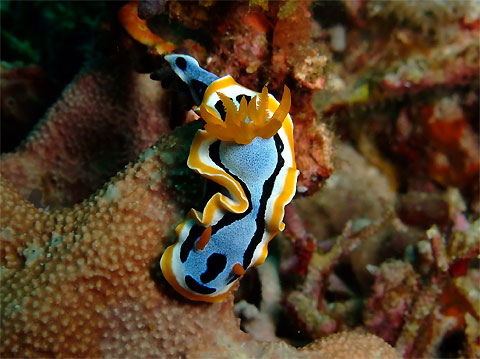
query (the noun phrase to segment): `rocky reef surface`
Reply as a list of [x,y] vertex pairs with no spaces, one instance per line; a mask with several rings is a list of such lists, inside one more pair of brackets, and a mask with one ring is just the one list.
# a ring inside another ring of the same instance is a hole
[[[480,8],[475,1],[430,1],[419,2],[256,0],[241,2],[143,0],[137,3],[30,3],[2,2],[2,46],[1,83],[2,143],[0,205],[1,357],[231,357],[240,353],[245,357],[445,358],[480,358],[480,299],[479,98]],[[279,95],[285,83],[291,90],[297,166],[300,171],[296,198],[286,211],[286,230],[270,244],[270,256],[264,265],[247,271],[234,295],[219,304],[195,303],[180,297],[165,281],[157,264],[164,248],[174,240],[174,229],[191,207],[199,207],[205,183],[184,164],[193,135],[202,124],[189,109],[188,99],[155,80],[162,76],[164,51],[187,53],[197,58],[201,65],[220,76],[229,74],[246,87],[259,90],[267,83],[271,93]],[[50,24],[50,42],[20,22]]]

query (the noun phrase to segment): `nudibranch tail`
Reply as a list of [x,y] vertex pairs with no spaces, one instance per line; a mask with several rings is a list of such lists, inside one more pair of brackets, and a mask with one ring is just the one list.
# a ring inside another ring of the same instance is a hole
[[200,113],[206,123],[205,130],[199,130],[192,143],[187,163],[190,168],[220,187],[218,192],[210,197],[202,212],[191,209],[186,219],[176,229],[178,241],[166,249],[161,259],[161,267],[165,277],[177,292],[190,299],[216,303],[225,299],[234,284],[249,267],[262,264],[268,253],[268,244],[273,237],[286,226],[283,221],[285,207],[292,199],[295,193],[297,174],[293,143],[293,121],[288,113],[291,103],[290,90],[285,86],[280,104],[264,87],[260,93],[248,89],[235,82],[231,76],[219,78],[201,69],[195,59],[184,55],[169,55],[167,60],[178,75],[189,87],[193,97],[200,108]]
[[229,292],[227,291],[217,295],[211,296],[193,292],[191,289],[186,289],[184,284],[180,284],[178,280],[176,275],[173,270],[174,266],[173,264],[174,260],[174,246],[169,246],[167,248],[162,256],[160,264],[161,264],[161,269],[164,276],[173,288],[179,293],[186,298],[196,301],[201,301],[213,303],[217,303],[222,301],[228,296]]

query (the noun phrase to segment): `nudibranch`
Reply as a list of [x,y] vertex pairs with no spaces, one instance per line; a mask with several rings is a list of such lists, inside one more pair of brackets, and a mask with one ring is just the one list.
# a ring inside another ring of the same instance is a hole
[[208,200],[202,213],[192,208],[186,218],[176,229],[178,241],[166,249],[160,261],[163,274],[167,280],[180,294],[189,299],[210,302],[219,302],[226,298],[232,286],[249,267],[262,264],[267,256],[267,245],[276,234],[284,229],[284,208],[292,199],[295,193],[298,172],[295,164],[292,117],[288,114],[290,107],[290,90],[285,86],[280,104],[264,87],[261,94],[239,85],[231,76],[219,77],[201,68],[193,57],[182,55],[167,55],[166,59],[176,74],[188,87],[201,116],[206,123],[203,130],[198,131],[192,143],[187,163],[190,168],[214,183],[217,190]]

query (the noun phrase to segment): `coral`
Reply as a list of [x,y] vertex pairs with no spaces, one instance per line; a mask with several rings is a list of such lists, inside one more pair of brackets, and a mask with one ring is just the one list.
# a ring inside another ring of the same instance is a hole
[[[323,88],[327,58],[314,46],[313,25],[309,9],[309,2],[302,1],[297,3],[293,2],[287,6],[293,13],[281,20],[277,14],[282,3],[271,3],[273,9],[264,14],[257,5],[251,8],[241,3],[232,3],[228,7],[230,16],[221,17],[211,23],[210,30],[215,48],[205,65],[206,69],[220,75],[231,75],[240,83],[248,88],[260,90],[268,82],[269,92],[280,99],[284,84],[295,83],[295,88],[290,88],[292,95],[291,115],[295,120],[295,138],[302,136],[302,141],[296,144],[297,165],[300,172],[298,187],[300,193],[314,193],[333,172],[333,164],[331,160],[333,155],[333,135],[327,126],[315,122],[317,116],[312,106],[313,91]],[[271,45],[267,39],[273,37]],[[197,51],[192,49],[195,56]]]
[[74,80],[37,126],[26,142],[13,153],[2,155],[1,173],[19,190],[23,198],[29,198],[39,206],[56,208],[71,205],[85,198],[102,184],[120,168],[154,143],[159,136],[169,130],[170,126],[164,115],[162,100],[162,90],[145,75],[136,74],[126,67],[118,66],[108,69],[103,65],[97,65],[84,69]]
[[[312,196],[298,199],[295,203],[304,222],[308,232],[313,234],[317,238],[327,238],[341,232],[348,220],[362,219],[369,220],[376,220],[382,217],[386,209],[394,203],[395,195],[385,174],[366,160],[361,154],[349,145],[344,143],[337,143],[335,157],[336,169],[323,188]],[[337,205],[338,202],[351,204],[346,207]],[[322,216],[327,219],[323,221],[318,220]]]
[[165,1],[163,0],[140,0],[138,4],[138,18],[146,20],[163,11],[165,7]]
[[[402,245],[406,247],[399,252],[415,256],[410,260],[390,259],[375,267],[375,261],[382,260],[387,252],[378,250],[379,246],[386,246],[388,236],[375,241],[375,235],[399,219],[387,216],[383,222],[365,226],[356,232],[350,221],[346,229],[326,251],[319,246],[314,252],[308,267],[308,273],[302,281],[301,289],[286,289],[286,308],[296,327],[311,338],[318,338],[338,330],[354,327],[357,323],[354,319],[358,310],[362,308],[358,295],[359,288],[352,284],[352,275],[346,276],[341,270],[349,260],[354,275],[360,283],[369,283],[368,275],[360,273],[358,268],[366,268],[374,280],[372,293],[368,288],[363,290],[368,296],[363,313],[362,324],[368,331],[381,337],[394,346],[403,357],[441,357],[461,353],[472,353],[477,351],[474,336],[464,325],[469,320],[472,326],[480,311],[478,291],[473,283],[478,279],[478,269],[474,267],[480,248],[479,221],[469,223],[463,218],[456,218],[457,224],[449,235],[443,235],[436,226],[429,229],[421,240],[411,239]],[[367,252],[365,259],[356,265],[358,254]],[[284,280],[293,274],[283,271]],[[364,246],[373,241],[375,246]]]
[[[2,354],[10,356],[132,356],[141,346],[149,356],[159,356],[162,350],[168,353],[168,344],[154,348],[153,343],[167,333],[157,322],[159,315],[164,317],[168,296],[160,294],[150,274],[152,263],[158,262],[159,251],[174,223],[179,220],[179,202],[186,199],[179,191],[171,188],[182,171],[182,164],[188,152],[189,142],[198,126],[191,126],[175,136],[166,137],[154,148],[146,150],[138,164],[132,164],[94,196],[71,209],[60,211],[48,211],[36,208],[21,198],[8,181],[2,181],[2,303]],[[189,326],[187,317],[183,325]],[[170,195],[177,199],[169,201]],[[135,341],[141,337],[142,344]]]
[[449,207],[448,203],[440,193],[428,193],[424,192],[410,191],[405,195],[401,196],[398,201],[397,210],[398,215],[402,222],[411,226],[416,226],[425,229],[427,229],[434,224],[439,225],[443,227],[447,225],[449,221]]
[[390,20],[395,17],[397,21],[405,20],[412,23],[420,28],[424,31],[429,28],[434,28],[438,22],[445,22],[458,21],[465,17],[471,22],[480,16],[480,7],[477,2],[470,0],[459,2],[450,0],[444,1],[439,1],[435,0],[419,3],[410,0],[399,2],[385,2],[371,1],[367,3],[368,17],[374,17],[378,16]]
[[[478,21],[478,6],[474,1],[454,2],[427,1],[425,7],[442,8],[445,19],[440,26],[436,19],[435,12],[430,9],[419,11],[418,3],[409,1],[393,2],[364,1],[359,3],[359,8],[353,16],[361,23],[368,23],[369,27],[354,25],[346,34],[346,48],[340,61],[333,61],[326,87],[327,92],[322,94],[320,110],[326,114],[337,114],[340,108],[349,107],[354,104],[368,104],[380,109],[386,99],[399,99],[400,95],[418,93],[424,91],[432,91],[439,86],[452,87],[471,83],[478,79],[479,59],[478,30],[461,25],[462,19],[473,17],[473,22]],[[392,16],[378,17],[369,18],[364,8],[388,10],[407,21],[392,22]],[[417,27],[409,22],[417,18],[426,31],[419,31]]]
[[[151,30],[161,33],[166,37],[177,37],[176,43],[182,44],[207,70],[220,76],[230,75],[246,87],[260,91],[265,84],[269,83],[269,90],[276,98],[280,98],[284,84],[291,82],[297,84],[292,90],[292,104],[291,113],[295,120],[295,135],[303,134],[304,140],[296,145],[297,161],[300,172],[298,184],[301,192],[313,193],[329,177],[333,170],[333,164],[331,160],[333,153],[332,139],[333,135],[326,125],[315,123],[316,115],[312,107],[313,90],[323,88],[327,58],[314,48],[313,27],[309,10],[309,2],[301,2],[273,3],[271,9],[264,13],[261,6],[254,4],[249,8],[246,3],[239,2],[206,4],[202,2],[175,2],[167,2],[169,18],[181,22],[182,31],[174,32],[152,22]],[[199,39],[181,37],[178,33],[187,32],[184,27],[197,29],[203,25],[208,31],[209,40],[214,43],[214,49],[207,54],[204,46],[208,44],[205,38]],[[278,15],[280,11],[290,15],[283,18]],[[289,67],[295,70],[290,75]],[[273,35],[272,44],[268,41]],[[292,36],[294,30],[296,35]]]
[[0,76],[1,80],[0,87],[2,95],[1,100],[1,148],[2,152],[12,151],[27,134],[31,130],[37,119],[45,110],[52,99],[52,89],[45,73],[39,66],[17,66],[2,62],[0,65]]
[[474,317],[467,313],[465,316],[466,326],[466,331],[468,346],[471,349],[467,353],[468,357],[473,358],[480,357],[480,345],[478,339],[478,330],[480,323]]
[[[242,34],[242,37],[236,36],[232,39],[225,39],[219,43],[219,47],[218,56],[227,56],[231,51],[236,55],[233,63],[228,64],[223,64],[222,58],[218,59],[213,59],[212,65],[219,67],[227,71],[231,69],[237,76],[241,74],[241,69],[245,69],[245,72],[252,75],[264,70],[262,67],[269,57],[268,48],[269,44],[267,40],[267,36],[270,25],[265,17],[261,14],[248,12],[246,7],[241,7],[236,10],[240,18],[234,22],[226,22],[223,27],[239,35]],[[217,64],[218,60],[222,63]]]
[[385,340],[391,343],[395,343],[398,338],[405,319],[404,314],[408,308],[411,308],[416,293],[418,293],[420,283],[420,279],[410,264],[397,260],[383,263],[378,269],[374,267],[373,272],[375,276],[374,293],[370,298],[366,306],[365,323],[372,333],[380,333]]
[[204,1],[193,2],[177,1],[168,1],[168,12],[170,19],[179,21],[185,26],[192,29],[198,29],[207,22],[209,21],[209,15],[207,9],[211,4],[213,0],[208,0]]
[[164,40],[160,37],[152,33],[148,27],[146,20],[139,18],[138,2],[133,2],[133,1],[124,5],[118,12],[118,17],[119,21],[126,31],[137,41],[147,46],[154,48],[157,53],[161,54],[165,52],[170,52],[176,49],[176,45]]
[[348,359],[353,357],[360,359],[380,358],[384,359],[397,358],[399,357],[393,348],[387,346],[375,336],[370,334],[364,334],[352,332],[344,332],[329,336],[307,347],[307,348],[316,350],[316,355],[321,358],[329,358]]
[[[202,187],[202,180],[189,178],[184,162],[193,131],[200,124],[192,124],[181,131],[187,139],[177,134],[164,137],[156,147],[149,149],[157,137],[169,130],[174,116],[184,118],[185,111],[177,109],[170,113],[162,91],[156,82],[133,72],[128,65],[91,62],[76,77],[16,153],[4,154],[2,158],[2,288],[10,288],[2,292],[2,354],[13,356],[118,356],[196,353],[212,350],[216,353],[231,344],[252,356],[259,356],[263,353],[295,353],[294,349],[283,344],[272,347],[266,344],[250,345],[252,338],[241,333],[234,319],[231,298],[225,306],[207,307],[179,298],[165,283],[156,263],[177,221],[200,195],[191,192]],[[94,195],[95,190],[145,149],[137,164],[132,163]],[[325,128],[313,126],[309,136],[324,138],[323,142],[328,143],[330,134]],[[213,331],[203,325],[209,317],[213,328],[222,328],[222,322],[234,331],[233,341],[227,337],[228,328],[221,332]],[[199,329],[206,335],[195,344],[188,334]],[[199,184],[183,192],[182,181]],[[330,153],[326,152],[316,158],[328,164]],[[179,313],[185,313],[185,322],[178,322]],[[210,350],[202,344],[206,342],[213,343]],[[306,150],[303,156],[311,156]]]
[[[137,162],[130,164],[93,196],[70,209],[51,211],[36,208],[20,197],[15,188],[2,178],[1,217],[2,263],[2,356],[135,357],[158,356],[181,357],[215,356],[228,357],[242,353],[247,356],[259,357],[315,355],[317,350],[327,350],[321,345],[297,350],[284,344],[269,344],[256,341],[240,331],[233,316],[233,298],[214,305],[188,301],[175,293],[158,273],[158,258],[169,240],[174,223],[179,221],[185,203],[202,186],[192,186],[192,173],[183,169],[192,137],[201,124],[193,123],[169,135],[163,136],[157,144],[143,153]],[[346,334],[340,342],[361,340],[355,347],[356,352],[369,355],[371,337],[360,337]],[[393,350],[382,342],[381,349],[388,353]]]
[[282,307],[280,303],[282,293],[279,275],[272,260],[267,258],[263,265],[254,268],[258,275],[261,287],[260,291],[261,295],[261,300],[258,308],[244,299],[235,304],[235,316],[242,319],[242,329],[251,335],[257,340],[269,342],[280,340],[275,334],[278,314]]
[[[120,65],[112,52],[135,62],[136,71],[157,73],[163,59],[153,47],[138,44],[116,24],[98,20],[95,10],[110,11],[114,20],[120,4],[95,7],[49,4],[20,18],[13,10],[6,24],[33,22],[31,14],[40,13],[55,30],[55,41],[44,42],[51,48],[84,48],[83,28],[71,28],[76,18],[91,32],[102,29],[122,37],[96,47],[96,57],[107,52],[106,65],[86,65],[16,153],[3,155],[1,204],[2,356],[126,356],[233,357],[341,357],[345,348],[352,349],[343,357],[376,357],[375,346],[395,356],[391,348],[369,334],[347,333],[331,336],[336,331],[357,330],[382,336],[402,357],[476,357],[480,356],[478,279],[480,194],[479,187],[479,9],[476,1],[383,2],[375,1],[255,1],[246,2],[141,0],[137,13],[154,35],[180,46],[175,52],[189,53],[213,74],[233,76],[242,85],[260,91],[264,85],[279,99],[286,84],[291,91],[291,112],[295,125],[297,165],[301,172],[296,193],[306,196],[285,209],[286,231],[272,242],[267,267],[248,270],[235,294],[219,305],[193,303],[179,297],[164,281],[157,264],[162,251],[172,240],[173,228],[198,195],[204,184],[180,163],[197,124],[190,124],[163,138],[154,148],[147,149],[162,135],[195,117],[186,104],[144,76],[133,73],[130,65]],[[31,37],[23,38],[23,26],[11,26],[1,33],[7,49],[34,63],[49,51],[35,48]],[[68,61],[55,53],[53,64],[78,64],[83,54]],[[116,195],[127,187],[131,192],[124,199]],[[25,8],[11,1],[5,8]],[[283,341],[298,347],[313,342],[298,351]],[[62,33],[76,35],[66,42]]]
[[298,4],[294,13],[285,18],[280,18],[276,24],[273,32],[274,60],[275,58],[274,69],[278,69],[277,74],[281,76],[276,80],[283,80],[281,75],[286,76],[285,72],[290,68],[293,70],[294,76],[305,87],[311,90],[316,89],[323,89],[325,82],[325,66],[327,62],[327,57],[323,54],[313,44],[312,24],[308,1],[303,1]]
[[[405,357],[444,357],[458,354],[468,356],[476,350],[475,335],[463,326],[469,320],[473,326],[478,315],[478,291],[471,286],[478,274],[474,264],[480,249],[479,221],[470,221],[464,216],[467,206],[458,190],[452,187],[443,192],[410,192],[402,196],[396,195],[385,176],[372,166],[366,164],[360,155],[344,144],[338,143],[337,170],[323,188],[314,196],[296,200],[286,213],[287,232],[292,242],[290,251],[284,251],[281,269],[282,283],[293,283],[284,287],[285,308],[296,329],[310,338],[317,338],[329,333],[359,325],[393,345]],[[304,256],[307,240],[315,244],[307,262]],[[342,235],[336,235],[345,226]],[[392,211],[396,204],[397,213]],[[347,199],[338,200],[342,195]]]
[[[296,286],[292,289],[284,289],[286,298],[286,308],[298,328],[302,330],[310,338],[319,338],[323,336],[343,329],[354,322],[355,313],[359,305],[355,291],[348,287],[347,280],[333,271],[356,251],[361,251],[361,246],[383,228],[390,218],[390,214],[385,217],[374,222],[349,221],[340,235],[326,243],[320,243],[316,239],[316,247],[308,264],[308,269],[305,277],[295,281],[303,283],[300,287]],[[292,276],[289,269],[289,259],[284,259],[285,267],[282,272],[287,279]]]
[[[393,152],[398,155],[412,160],[408,167],[408,171],[414,175],[422,175],[426,172],[429,177],[444,185],[450,186],[467,187],[478,181],[480,174],[480,151],[478,145],[479,139],[478,135],[471,125],[471,115],[467,108],[467,103],[472,100],[467,97],[451,96],[437,98],[431,103],[419,103],[402,109],[396,121],[396,139]],[[478,101],[478,96],[473,94],[473,101]],[[419,147],[419,141],[424,142]],[[415,122],[415,129],[412,128]]]
[[293,241],[294,252],[295,254],[290,261],[283,265],[284,270],[288,271],[292,270],[302,276],[306,275],[310,261],[316,248],[316,241],[314,236],[306,230],[304,223],[301,219],[295,203],[291,202],[285,209],[285,221],[289,224],[284,233]]
[[[477,231],[479,223],[478,221],[462,229],[455,229],[448,239],[434,226],[427,231],[427,239],[415,243],[420,257],[415,270],[410,264],[397,261],[382,264],[379,269],[372,269],[375,276],[374,294],[368,301],[365,314],[366,324],[375,333],[381,333],[382,338],[395,345],[398,351],[405,357],[440,357],[450,355],[450,350],[469,352],[475,349],[470,343],[465,347],[443,348],[441,342],[453,334],[463,336],[466,315],[478,316],[478,292],[474,288],[473,282],[478,278],[478,269],[468,268],[468,263],[480,253],[480,237]],[[458,270],[459,262],[467,265],[463,271]],[[446,243],[455,246],[454,250],[448,249]],[[425,282],[425,276],[430,276],[430,280]],[[459,246],[468,250],[458,250]]]
[[[293,77],[302,84],[293,90],[291,115],[295,118],[295,137],[309,135],[309,139],[295,148],[298,155],[297,165],[301,173],[298,182],[299,192],[306,192],[310,194],[316,191],[321,183],[330,176],[333,170],[333,163],[329,161],[333,154],[332,138],[326,126],[322,128],[323,138],[316,136],[310,136],[317,116],[312,106],[313,90],[323,89],[325,81],[325,66],[327,59],[314,44],[311,16],[308,6],[309,1],[300,1],[293,14],[284,19],[278,19],[273,31],[272,82],[277,85],[283,81],[288,81],[288,72],[293,70]],[[313,162],[322,163],[321,168]]]

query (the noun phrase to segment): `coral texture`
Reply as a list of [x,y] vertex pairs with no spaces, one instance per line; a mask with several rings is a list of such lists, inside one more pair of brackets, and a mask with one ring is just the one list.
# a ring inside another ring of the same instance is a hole
[[121,66],[107,69],[105,64],[85,68],[73,81],[36,127],[27,140],[16,152],[2,156],[1,172],[20,192],[24,198],[30,198],[37,206],[57,208],[73,204],[83,199],[93,192],[118,170],[155,142],[159,136],[170,129],[169,123],[165,118],[162,109],[162,89],[145,75],[136,74],[129,69]]
[[[281,343],[271,344],[259,342],[241,331],[233,315],[233,296],[221,304],[208,304],[188,301],[175,293],[159,274],[158,259],[163,250],[188,198],[195,195],[191,174],[183,169],[191,139],[199,124],[193,123],[169,135],[163,136],[157,144],[143,153],[137,162],[129,165],[93,196],[70,209],[51,211],[36,208],[21,197],[11,184],[2,178],[1,219],[2,230],[1,234],[3,259],[2,276],[2,356],[30,357],[47,356],[90,357],[203,357],[207,356],[224,357],[243,355],[254,357],[288,356],[293,358],[314,355],[319,350],[326,354],[331,346],[313,346],[298,350]],[[371,336],[367,336],[355,350],[367,357],[372,353]],[[386,353],[385,358],[395,357],[392,348],[377,338],[375,342],[376,351]],[[350,334],[346,334],[337,341],[339,347],[350,341]],[[352,342],[359,340],[358,335],[353,335]]]
[[[132,164],[96,195],[70,209],[54,212],[36,208],[23,199],[6,180],[2,180],[2,245],[4,260],[2,270],[2,354],[9,356],[69,356],[88,357],[111,356],[159,356],[163,353],[179,353],[167,342],[180,340],[188,349],[187,330],[195,330],[187,315],[182,322],[176,312],[186,304],[179,301],[177,309],[166,303],[172,300],[157,287],[150,272],[158,261],[162,246],[181,212],[179,205],[185,196],[172,188],[188,150],[195,126],[191,126],[182,133],[186,140],[178,135],[163,138],[158,149],[153,148],[146,151],[138,164]],[[206,308],[191,304],[193,318]],[[174,173],[167,174],[172,165],[178,165]],[[172,327],[178,323],[181,334]],[[225,310],[219,306],[216,310]]]
[[376,358],[389,359],[399,358],[397,354],[393,348],[385,346],[382,340],[371,334],[363,334],[352,332],[342,332],[327,337],[306,347],[311,350],[315,349],[315,355],[320,358],[328,358],[347,359],[351,358],[366,359]]
[[2,61],[0,65],[0,90],[2,94],[1,103],[1,152],[13,150],[14,146],[27,135],[32,126],[44,110],[44,108],[52,99],[51,86],[44,71],[38,66],[21,66],[9,65]]

